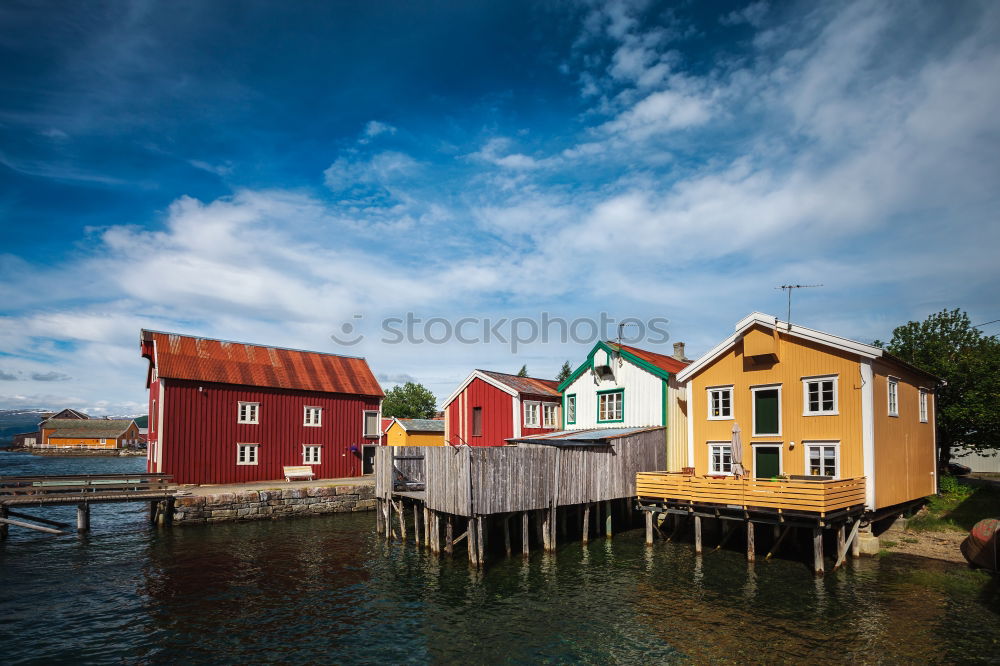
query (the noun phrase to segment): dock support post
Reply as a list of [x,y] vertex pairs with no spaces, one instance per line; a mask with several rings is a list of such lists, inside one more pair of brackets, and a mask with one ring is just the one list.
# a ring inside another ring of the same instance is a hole
[[431,532],[432,526],[430,518],[430,511],[424,503],[423,510],[423,521],[425,534],[424,535],[424,546],[430,548],[431,544]]
[[387,542],[391,540],[394,531],[394,527],[392,521],[392,514],[393,504],[390,496],[385,502],[385,518],[386,528],[385,533]]
[[528,512],[522,512],[521,519],[522,524],[521,528],[522,534],[522,553],[524,557],[529,557],[530,553],[530,531],[529,522],[530,518]]
[[543,516],[544,514],[544,510],[535,510],[535,524],[536,540],[539,546],[544,547],[546,541]]
[[381,499],[376,499],[376,530],[379,535],[383,534],[385,529],[384,522],[383,503]]
[[510,521],[511,517],[509,514],[508,516],[504,516],[502,520],[503,526],[504,541],[506,556],[510,557],[512,553],[510,529]]
[[583,511],[582,534],[582,542],[585,546],[589,543],[590,521],[590,504],[589,502],[584,505]]
[[813,569],[815,574],[819,575],[824,573],[823,548],[822,529],[818,527],[812,528],[813,556]]
[[[0,523],[0,540],[6,539],[8,535],[9,529],[9,525],[6,523]],[[0,518],[7,519],[9,515],[8,511],[9,511],[6,505],[0,505]]]
[[544,550],[548,552],[552,549],[550,545],[551,537],[551,510],[541,510],[542,518],[541,522],[542,528],[542,542]]
[[[174,515],[174,507],[175,501],[173,497],[169,497],[164,501],[165,508],[164,525],[167,527],[172,527]],[[89,526],[89,510],[88,512],[88,528]]]
[[[78,504],[77,509],[77,532],[85,532],[89,530],[90,522],[90,515],[89,506],[86,502]],[[161,514],[161,525],[162,523],[162,512]]]
[[846,552],[845,525],[842,521],[837,528],[837,557],[834,569],[838,567],[844,558]]
[[474,516],[470,516],[467,521],[467,529],[466,538],[469,561],[470,565],[478,568],[478,559],[476,519]]
[[480,568],[484,567],[485,556],[484,529],[484,520],[482,516],[478,516],[476,519],[476,534],[477,556],[477,564]]
[[755,562],[755,524],[751,521],[747,521],[747,562]]
[[860,558],[860,541],[858,535],[860,524],[860,518],[856,518],[855,527],[852,529],[853,537],[850,542],[851,558]]
[[396,507],[396,511],[399,515],[399,538],[406,542],[406,506],[401,498],[399,501],[399,506]]
[[653,515],[652,511],[645,511],[645,521],[646,545],[653,545]]
[[448,556],[453,555],[453,541],[454,537],[453,516],[449,513],[446,519],[446,534],[445,551]]
[[421,542],[420,510],[418,504],[414,503],[413,508],[414,537],[416,546],[419,547]]
[[700,516],[694,516],[694,527],[695,549],[696,554],[702,554],[702,521]]
[[556,551],[557,537],[558,508],[554,503],[550,510],[550,538],[549,545],[551,551]]
[[612,515],[612,504],[610,500],[605,502],[605,523],[606,521],[605,530],[605,536],[608,538],[612,538],[613,534]]
[[155,525],[157,519],[158,507],[158,501],[150,501],[149,512],[149,521],[150,525]]

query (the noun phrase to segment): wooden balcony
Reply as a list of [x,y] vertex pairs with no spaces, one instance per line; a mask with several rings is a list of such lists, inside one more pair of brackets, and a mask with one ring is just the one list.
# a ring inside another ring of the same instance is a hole
[[699,477],[667,472],[639,472],[637,476],[637,495],[640,500],[695,506],[711,506],[748,510],[764,509],[782,512],[810,513],[822,516],[849,509],[864,507],[866,494],[864,477],[823,481],[801,480],[776,480]]

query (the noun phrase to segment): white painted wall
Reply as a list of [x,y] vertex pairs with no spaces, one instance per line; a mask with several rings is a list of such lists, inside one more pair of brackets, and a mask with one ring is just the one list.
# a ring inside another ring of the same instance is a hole
[[[615,377],[596,382],[596,377],[591,368],[579,377],[563,392],[564,396],[576,393],[577,398],[577,416],[576,423],[566,425],[568,430],[603,427],[637,427],[662,426],[663,412],[663,380],[640,368],[628,361],[615,359],[612,363],[614,369]],[[597,391],[617,389],[624,388],[624,421],[620,423],[597,423]]]

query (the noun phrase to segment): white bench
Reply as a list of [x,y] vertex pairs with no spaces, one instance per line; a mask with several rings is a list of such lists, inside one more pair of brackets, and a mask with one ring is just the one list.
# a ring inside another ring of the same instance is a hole
[[286,481],[290,481],[295,478],[302,478],[308,480],[313,480],[314,476],[313,469],[309,466],[284,466],[283,469]]

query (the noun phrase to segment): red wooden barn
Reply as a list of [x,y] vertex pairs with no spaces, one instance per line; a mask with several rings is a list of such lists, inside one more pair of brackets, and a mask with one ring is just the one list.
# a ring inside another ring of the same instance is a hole
[[506,439],[556,431],[561,427],[561,395],[554,380],[531,378],[484,370],[474,370],[445,403],[445,442],[452,445],[489,446],[502,446]]
[[176,484],[221,484],[284,479],[283,466],[311,465],[316,478],[354,477],[363,474],[362,453],[379,442],[382,390],[364,359],[142,330],[140,338],[141,355],[148,360],[149,417],[147,467],[150,473],[173,474]]

